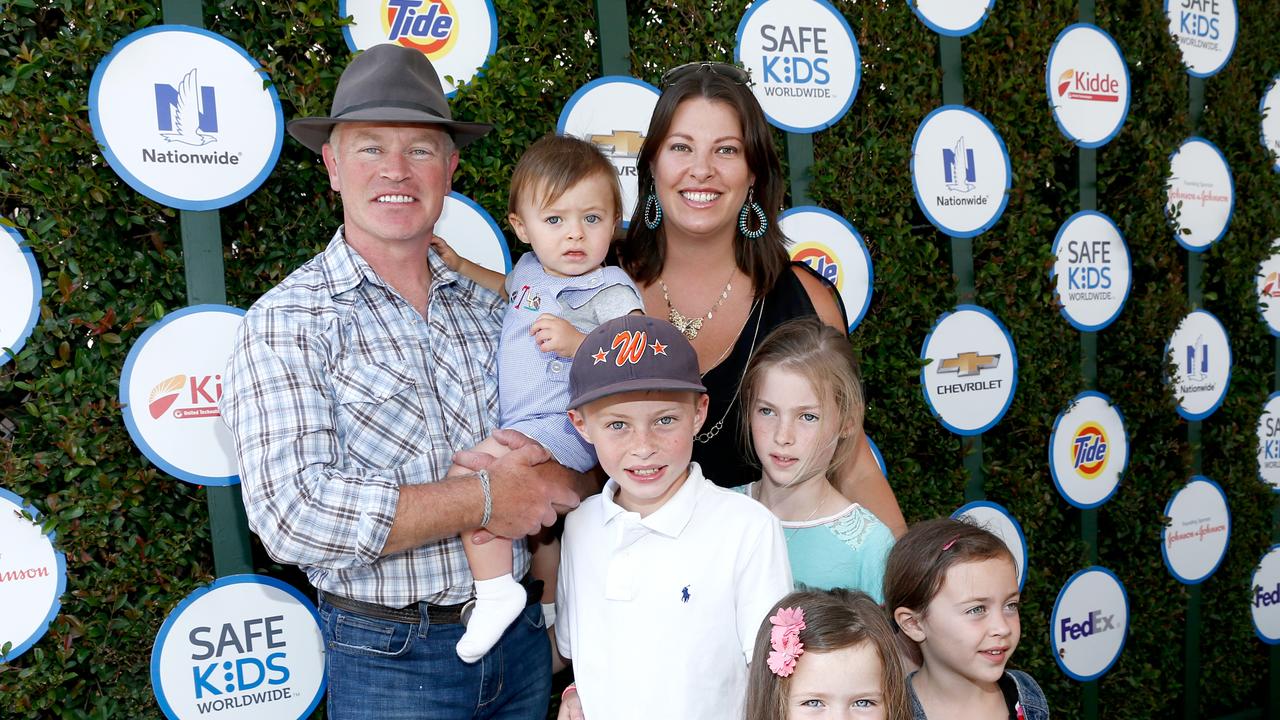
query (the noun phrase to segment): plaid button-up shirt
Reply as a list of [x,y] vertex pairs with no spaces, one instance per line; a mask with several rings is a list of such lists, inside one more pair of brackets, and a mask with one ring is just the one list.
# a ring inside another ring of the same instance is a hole
[[[496,352],[505,304],[500,297],[447,269],[434,253],[429,254],[432,279],[425,319],[348,246],[340,229],[326,249],[262,297],[244,317],[225,377],[221,412],[236,439],[244,499],[250,525],[276,561],[302,566],[314,587],[345,597],[399,608],[421,600],[442,604],[462,603],[470,596],[473,581],[459,539],[448,538],[386,557],[379,557],[393,522],[400,486],[438,481],[447,474],[453,452],[473,446],[489,434],[497,419]],[[523,539],[513,549],[515,578],[523,576],[529,562]]]

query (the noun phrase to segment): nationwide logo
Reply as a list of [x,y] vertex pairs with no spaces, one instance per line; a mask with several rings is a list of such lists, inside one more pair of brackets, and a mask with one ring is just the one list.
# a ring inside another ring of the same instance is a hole
[[762,87],[766,96],[776,96],[810,98],[831,98],[830,79],[827,28],[820,26],[797,26],[765,24],[760,29],[762,44]]
[[[176,86],[154,82],[154,95],[158,133],[166,142],[198,147],[216,142],[219,129],[215,88],[198,84],[198,69],[194,68],[185,74]],[[238,165],[243,154],[238,152],[187,152],[171,149],[143,147],[141,151],[143,163],[197,165]]]
[[1185,361],[1184,370],[1187,378],[1194,381],[1202,381],[1207,379],[1210,366],[1209,348],[1203,337],[1199,336],[1194,343],[1185,346]]
[[[1116,630],[1114,615],[1103,615],[1101,608],[1090,612],[1083,622],[1073,623],[1071,617],[1064,617],[1060,623],[1060,642],[1065,644],[1068,640],[1082,639],[1097,634]],[[1059,652],[1065,652],[1064,648]]]
[[220,417],[218,403],[222,395],[221,375],[189,376],[179,374],[164,380],[153,387],[149,395],[149,411],[153,419],[160,420],[189,388],[189,400],[184,406],[173,410],[171,414],[174,419],[184,419]]
[[[973,377],[978,375],[984,370],[998,368],[1001,355],[986,355],[976,352],[963,352],[952,358],[942,359],[938,366],[937,375],[955,373],[958,377]],[[990,379],[938,385],[934,391],[939,395],[991,390],[1002,388],[1003,378]]]
[[840,272],[840,264],[834,252],[829,248],[818,243],[805,243],[797,247],[792,259],[796,261],[804,262],[822,277],[832,283],[838,290],[842,289],[842,276]]
[[1188,529],[1180,532],[1176,531],[1166,533],[1166,545],[1170,547],[1176,544],[1190,540],[1196,540],[1202,542],[1208,537],[1225,533],[1228,527],[1224,524],[1211,524],[1211,518],[1201,518],[1196,520],[1184,522],[1183,526]]
[[942,154],[945,184],[948,189],[957,192],[968,193],[975,189],[977,179],[975,158],[973,150],[966,148],[964,138],[960,137],[953,148],[942,148]]
[[1120,98],[1119,90],[1120,82],[1108,73],[1099,73],[1073,69],[1067,69],[1059,77],[1057,88],[1058,96],[1070,99],[1094,102],[1119,102]]
[[385,0],[381,14],[386,40],[420,51],[434,60],[446,55],[453,49],[458,37],[457,12],[453,3],[448,0]]
[[1221,14],[1219,6],[1222,0],[1179,0],[1178,30],[1177,34],[1181,45],[1218,50],[1221,34],[1219,23]]
[[1280,298],[1280,272],[1273,271],[1267,275],[1265,282],[1261,291],[1261,296],[1272,298]]
[[1098,423],[1086,422],[1076,430],[1073,441],[1073,467],[1080,476],[1089,480],[1097,478],[1104,471],[1109,459],[1109,442],[1105,431]]
[[[629,130],[615,130],[608,134],[592,134],[587,139],[598,147],[608,156],[618,158],[637,158],[645,137],[641,132]],[[633,168],[630,174],[634,174]]]

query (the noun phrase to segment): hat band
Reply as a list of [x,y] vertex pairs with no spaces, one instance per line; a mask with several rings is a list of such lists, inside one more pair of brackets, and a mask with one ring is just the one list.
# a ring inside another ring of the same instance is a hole
[[383,100],[378,100],[344,107],[341,112],[334,115],[335,119],[351,113],[370,108],[386,108],[391,107],[416,110],[428,113],[447,121],[451,121],[450,117],[431,107],[418,103]]

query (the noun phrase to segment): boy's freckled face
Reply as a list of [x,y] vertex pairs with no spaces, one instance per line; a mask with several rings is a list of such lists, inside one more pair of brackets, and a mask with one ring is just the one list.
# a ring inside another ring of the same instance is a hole
[[683,391],[633,391],[601,398],[569,412],[574,426],[583,437],[594,445],[602,468],[620,486],[614,500],[625,509],[645,516],[659,508],[679,490],[687,476],[694,439],[706,418],[708,399],[706,395]]

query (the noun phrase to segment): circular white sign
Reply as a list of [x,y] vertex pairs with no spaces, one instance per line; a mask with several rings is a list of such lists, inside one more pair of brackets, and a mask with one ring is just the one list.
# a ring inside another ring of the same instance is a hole
[[160,708],[170,720],[203,719],[306,718],[323,698],[327,660],[317,613],[309,601],[298,590],[274,578],[255,575],[235,575],[222,578],[193,592],[169,614],[158,634],[151,656],[151,682]]
[[1280,545],[1273,545],[1261,560],[1252,577],[1251,598],[1250,602],[1252,621],[1258,637],[1266,643],[1273,645],[1280,644]]
[[221,418],[218,404],[222,394],[223,376],[244,311],[221,305],[196,305],[172,312],[147,330],[130,350],[121,376],[119,397],[126,426],[136,446],[153,463],[174,477],[194,484],[223,486],[240,483],[233,436]]
[[0,662],[9,663],[32,647],[47,631],[49,625],[59,612],[61,596],[65,590],[66,582],[65,556],[54,548],[54,532],[46,534],[41,531],[38,511],[13,492],[0,488],[0,563],[0,607],[5,609],[0,615]]
[[1260,104],[1260,111],[1262,115],[1261,128],[1261,140],[1273,163],[1273,169],[1280,173],[1280,75],[1276,75],[1264,94]]
[[1265,404],[1257,425],[1258,445],[1257,456],[1260,479],[1271,487],[1273,491],[1280,492],[1280,391],[1271,394]]
[[1128,439],[1122,416],[1105,394],[1087,390],[1075,397],[1070,408],[1057,416],[1052,433],[1049,450],[1050,469],[1055,486],[1064,499],[1073,506],[1083,509],[1095,508],[1109,500],[1116,490],[1127,465],[1128,453]]
[[1109,217],[1096,211],[1081,211],[1070,217],[1058,231],[1052,249],[1056,259],[1050,276],[1055,280],[1055,296],[1061,307],[1061,313],[1074,328],[1083,331],[1098,331],[1110,325],[1120,314],[1131,290],[1131,264],[1127,245],[1119,230]]
[[789,133],[812,133],[834,125],[845,115],[856,97],[862,76],[860,56],[855,37],[843,15],[826,0],[761,0],[751,5],[738,25],[734,58],[751,72],[753,91],[770,123]]
[[560,115],[556,130],[558,134],[576,137],[593,143],[603,152],[616,169],[622,192],[622,226],[627,227],[636,207],[639,194],[638,187],[637,158],[646,135],[652,114],[660,94],[657,88],[645,82],[626,76],[606,76],[590,82],[580,88],[570,97]]
[[973,436],[989,429],[1002,418],[1012,401],[1017,381],[1017,358],[1012,338],[1001,322],[986,309],[971,305],[959,305],[955,311],[941,316],[925,340],[920,357],[926,361],[921,370],[921,385],[926,402],[941,424],[953,433]]
[[450,247],[461,256],[487,269],[503,274],[510,272],[512,265],[511,254],[505,237],[493,217],[481,206],[471,199],[457,192],[450,192],[445,199],[441,215],[435,226],[434,233],[449,243]]
[[870,254],[861,236],[847,220],[831,211],[815,206],[802,206],[787,210],[779,217],[779,225],[791,244],[789,250],[792,261],[803,261],[839,290],[849,323],[848,331],[852,332],[864,318],[871,300],[874,274]]
[[985,21],[995,3],[995,0],[906,0],[908,4],[919,19],[931,30],[941,35],[957,37],[967,35],[977,30]]
[[1008,547],[1015,560],[1019,588],[1021,592],[1025,582],[1028,559],[1026,539],[1020,524],[1006,508],[999,504],[988,501],[977,501],[968,503],[952,513],[951,518],[969,522],[998,536]]
[[917,129],[912,143],[911,174],[916,200],[930,222],[949,235],[956,237],[973,237],[989,229],[999,218],[1005,209],[1012,177],[1008,152],[1003,140],[988,120],[978,112],[960,105],[946,105],[931,112]]
[[1165,0],[1164,6],[1168,21],[1168,29],[1180,48],[1188,72],[1191,76],[1203,78],[1217,74],[1228,62],[1234,50],[1237,38],[1238,20],[1235,0]]
[[37,322],[42,291],[40,276],[33,254],[20,232],[12,227],[0,225],[0,271],[0,365],[4,365],[23,348]]
[[238,202],[258,188],[274,168],[283,142],[283,116],[279,99],[260,63],[232,41],[212,32],[191,26],[161,25],[140,30],[119,41],[93,74],[89,97],[90,118],[94,134],[108,163],[124,181],[141,194],[161,204],[185,210],[213,210]]
[[1061,670],[1072,679],[1083,682],[1094,680],[1106,673],[1119,657],[1126,639],[1129,614],[1127,593],[1118,578],[1108,569],[1097,565],[1074,574],[1059,592],[1051,617],[1051,633],[1055,659]]
[[1092,24],[1078,23],[1066,28],[1059,34],[1050,51],[1046,72],[1046,93],[1056,122],[1062,134],[1084,148],[1096,148],[1109,142],[1118,133],[1126,118],[1130,102],[1130,79],[1125,60],[1117,44],[1109,34]]
[[1272,241],[1272,255],[1261,263],[1257,273],[1256,284],[1258,308],[1263,320],[1267,323],[1270,333],[1274,336],[1280,337],[1280,237]]
[[1206,310],[1196,310],[1187,315],[1177,327],[1166,350],[1166,359],[1177,367],[1174,392],[1178,399],[1177,413],[1186,419],[1194,421],[1205,419],[1218,409],[1226,395],[1230,383],[1232,355],[1226,331],[1218,319]]
[[430,59],[439,76],[446,95],[453,96],[459,86],[470,81],[476,76],[496,49],[498,35],[496,13],[491,0],[339,0],[338,17],[352,17],[352,23],[344,26],[343,31],[348,49],[353,53],[383,43],[397,44],[421,51]]
[[887,480],[888,476],[887,467],[881,451],[869,435],[864,435],[878,467],[881,473]]
[[1162,530],[1161,549],[1166,566],[1175,578],[1185,584],[1199,584],[1213,574],[1224,557],[1229,543],[1231,522],[1227,499],[1221,487],[1215,482],[1203,476],[1196,475],[1166,503],[1164,514],[1171,520]]
[[1221,151],[1212,143],[1202,138],[1192,137],[1183,143],[1170,159],[1170,175],[1167,185],[1166,215],[1173,219],[1175,238],[1180,245],[1189,251],[1202,252],[1223,237],[1230,222],[1234,204],[1234,186],[1231,172]]

